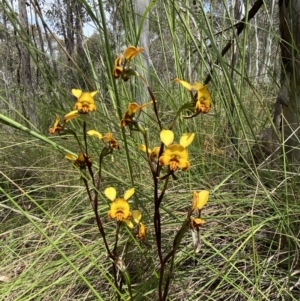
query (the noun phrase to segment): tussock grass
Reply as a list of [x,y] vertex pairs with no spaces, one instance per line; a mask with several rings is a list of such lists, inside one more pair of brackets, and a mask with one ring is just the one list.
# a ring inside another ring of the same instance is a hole
[[[191,203],[191,191],[205,189],[210,190],[210,199],[203,213],[206,222],[201,232],[201,251],[194,255],[191,233],[186,234],[175,258],[175,266],[168,300],[256,300],[299,300],[299,179],[297,167],[291,170],[284,159],[257,167],[251,155],[251,149],[261,129],[269,126],[277,90],[277,78],[267,83],[260,83],[248,76],[245,68],[247,51],[245,46],[251,34],[238,39],[239,63],[232,78],[227,57],[221,58],[220,50],[227,42],[214,34],[214,21],[203,13],[186,6],[184,12],[174,1],[156,3],[148,15],[154,39],[151,45],[151,87],[157,99],[163,123],[166,127],[189,94],[172,81],[178,77],[191,81],[202,81],[210,68],[209,61],[219,60],[219,67],[215,68],[210,87],[214,106],[209,114],[186,121],[181,118],[175,129],[177,140],[183,132],[195,132],[197,137],[190,148],[191,168],[187,173],[179,172],[177,180],[170,181],[162,207],[162,237],[165,251],[169,250]],[[53,300],[117,300],[117,290],[114,283],[110,263],[96,225],[94,216],[79,173],[63,158],[64,152],[35,136],[1,124],[0,161],[0,218],[1,222],[0,241],[0,278],[0,294],[5,301]],[[37,90],[44,95],[38,106],[40,125],[38,134],[48,136],[47,130],[53,123],[55,113],[63,114],[74,105],[69,90],[74,87],[83,88],[91,86],[99,89],[96,112],[89,121],[88,126],[101,132],[112,131],[121,145],[121,150],[105,161],[101,190],[113,185],[120,194],[134,185],[136,193],[131,202],[132,208],[141,208],[148,231],[147,244],[139,244],[128,230],[122,228],[118,252],[126,255],[127,269],[131,279],[134,300],[156,300],[158,277],[153,222],[153,190],[150,172],[143,154],[137,150],[139,142],[136,133],[119,131],[119,121],[127,103],[135,100],[135,88],[140,82],[115,82],[110,75],[113,59],[127,45],[137,43],[136,28],[132,28],[130,0],[125,2],[117,11],[120,17],[119,35],[126,33],[114,50],[109,43],[109,28],[105,31],[105,21],[92,4],[82,1],[97,30],[93,38],[101,46],[101,51],[86,42],[86,49],[90,83],[84,82],[82,71],[68,65],[61,54],[57,62],[63,75],[72,69],[71,80],[66,77],[44,82]],[[106,216],[110,204],[102,194],[99,209],[110,245],[114,243],[115,226]],[[148,108],[142,117],[153,148],[159,143],[155,116]],[[71,138],[49,137],[54,142],[76,154],[77,149]],[[9,119],[25,124],[19,106],[8,112]],[[90,151],[92,158],[97,158],[100,143],[90,140]],[[210,40],[211,44],[199,44],[194,35],[199,32]],[[119,299],[129,300],[128,288],[124,285]],[[229,17],[225,11],[222,28],[228,27]],[[80,131],[81,121],[74,120],[71,125]],[[44,63],[33,61],[33,68],[40,69]],[[1,110],[9,101],[2,95]],[[238,148],[233,147],[232,138],[238,140]],[[234,115],[230,110],[231,102],[235,107]]]

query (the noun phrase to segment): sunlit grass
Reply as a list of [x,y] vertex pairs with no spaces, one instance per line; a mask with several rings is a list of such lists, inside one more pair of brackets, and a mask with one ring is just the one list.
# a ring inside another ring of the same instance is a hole
[[[256,168],[250,151],[260,130],[268,126],[277,86],[276,80],[267,84],[259,84],[247,76],[245,69],[247,35],[239,40],[240,63],[236,67],[234,78],[230,76],[229,57],[222,58],[220,52],[226,41],[214,35],[213,19],[186,7],[186,11],[169,1],[154,5],[149,19],[158,34],[152,45],[151,87],[156,97],[164,128],[168,126],[176,110],[189,98],[188,92],[172,81],[177,77],[190,81],[203,81],[213,62],[219,59],[219,67],[215,67],[209,87],[213,101],[211,113],[189,120],[180,119],[175,128],[177,138],[184,132],[195,132],[196,138],[189,148],[191,167],[187,173],[180,172],[177,180],[171,180],[162,204],[162,221],[164,249],[168,250],[190,207],[192,190],[210,190],[210,199],[202,214],[206,222],[201,232],[201,251],[194,255],[191,232],[186,233],[175,258],[175,266],[168,300],[299,300],[296,290],[299,266],[299,234],[298,228],[299,204],[297,175],[286,171],[286,166],[279,161]],[[121,195],[134,184],[136,191],[130,205],[143,210],[143,218],[148,230],[148,244],[140,244],[131,236],[126,257],[127,269],[131,279],[134,300],[155,300],[157,296],[158,277],[153,222],[153,190],[150,173],[144,154],[138,150],[137,134],[119,129],[120,119],[128,103],[135,100],[135,86],[144,92],[145,86],[138,81],[115,82],[111,74],[114,58],[129,45],[136,45],[136,33],[131,21],[132,15],[130,3],[126,0],[118,12],[124,25],[120,33],[125,36],[113,50],[108,32],[104,27],[103,12],[82,0],[95,25],[101,50],[96,59],[91,45],[85,44],[90,77],[83,82],[84,74],[75,66],[68,65],[61,55],[57,63],[63,75],[72,71],[72,80],[65,78],[44,81],[39,89],[43,96],[38,104],[40,127],[32,133],[13,124],[14,120],[25,125],[20,108],[11,108],[8,115],[12,127],[1,125],[0,217],[1,221],[0,246],[1,276],[0,295],[7,300],[117,300],[118,292],[114,283],[111,266],[79,173],[64,157],[65,151],[79,153],[70,135],[65,141],[59,137],[48,137],[48,128],[52,126],[57,112],[62,116],[73,109],[75,102],[71,95],[71,88],[84,88],[90,86],[100,91],[96,99],[97,110],[91,117],[87,126],[102,133],[112,131],[122,147],[104,162],[101,192],[113,185]],[[98,210],[108,235],[107,239],[113,246],[115,231],[114,222],[108,219],[109,201],[101,194]],[[152,147],[160,143],[155,116],[149,108],[143,112],[143,121],[148,131]],[[96,164],[101,142],[90,139],[90,153]],[[120,239],[120,254],[125,254],[125,246],[131,231],[123,230]],[[210,40],[211,44],[200,43],[194,36],[199,32]],[[120,300],[129,300],[128,289],[124,283]],[[69,125],[80,131],[81,121],[74,120]],[[45,62],[33,62],[33,68],[42,69]],[[225,11],[222,29],[228,26],[228,16]],[[239,143],[237,149],[232,146],[234,137]],[[3,108],[9,104],[4,95]],[[231,102],[235,108],[234,115],[230,109]],[[146,102],[150,101],[148,94],[144,93]],[[135,64],[142,64],[138,58]],[[187,14],[193,17],[193,23]]]

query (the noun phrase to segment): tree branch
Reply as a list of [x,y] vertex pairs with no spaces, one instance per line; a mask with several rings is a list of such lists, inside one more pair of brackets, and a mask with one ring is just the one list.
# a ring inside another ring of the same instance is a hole
[[[239,22],[236,25],[235,23],[236,30],[237,28],[236,36],[239,36],[242,31],[244,30],[246,23],[246,21],[249,21],[256,15],[260,8],[263,4],[263,0],[257,0],[249,11],[247,15]],[[234,39],[233,37],[226,45],[223,49],[221,53],[222,56],[224,56],[231,47],[233,43]],[[204,84],[208,84],[210,82],[212,75],[213,71],[213,67],[212,67],[209,73],[204,81]],[[219,61],[217,59],[213,66],[216,65],[218,65]]]

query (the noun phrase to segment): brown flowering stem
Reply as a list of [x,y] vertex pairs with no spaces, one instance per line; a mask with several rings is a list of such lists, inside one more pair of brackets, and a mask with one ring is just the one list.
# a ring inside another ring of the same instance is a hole
[[93,201],[93,199],[89,188],[87,179],[84,176],[83,180],[92,208],[94,212],[98,228],[100,233],[101,233],[104,243],[105,246],[110,258],[114,259],[114,257],[109,248],[108,243],[107,243],[105,234],[100,217],[98,213],[98,202]]
[[159,163],[159,159],[162,154],[164,150],[164,145],[165,144],[161,143],[160,150],[158,156],[157,164],[156,168],[156,172],[154,176],[154,177],[158,179],[160,174],[161,168],[161,167]]
[[112,258],[114,261],[115,257],[114,255],[110,250],[108,244],[106,240],[106,237],[99,214],[98,213],[98,203],[97,201],[94,208],[93,208],[95,215],[98,228],[102,236],[104,243],[106,249],[108,253],[110,258]]
[[88,185],[88,181],[87,181],[86,177],[82,177],[84,183],[88,196],[90,203],[93,209],[94,209],[93,203],[92,200],[92,196]]
[[[155,200],[154,201],[155,205],[154,212],[154,223],[156,242],[158,255],[160,263],[160,267],[159,288],[159,300],[162,300],[163,295],[163,291],[162,289],[163,285],[164,271],[164,265],[161,244],[161,221],[159,209],[163,193],[166,189],[166,185],[167,179],[165,182],[165,188],[161,194],[162,195],[158,196],[158,180],[159,168],[159,164],[157,164],[157,166],[156,171],[154,168],[151,161],[150,154],[148,151],[148,139],[146,133],[143,135],[146,148],[146,152],[149,166],[150,166],[151,172],[153,177],[154,185],[154,196]],[[163,145],[162,143],[161,148],[159,153],[161,156],[161,154],[163,150]]]
[[156,101],[155,97],[151,88],[148,84],[146,80],[139,74],[136,71],[136,76],[141,80],[146,87],[151,98],[153,102],[154,111],[156,116],[157,120],[160,130],[162,130],[162,127],[161,122],[159,118],[158,111],[156,103]]
[[[116,259],[117,257],[115,253],[110,251],[106,238],[105,232],[102,223],[101,219],[98,212],[98,196],[99,186],[97,190],[96,188],[94,200],[92,203],[92,206],[95,216],[98,229],[102,237],[106,250],[108,254],[109,258],[111,258],[113,262],[112,264],[114,280],[115,281],[115,285],[118,289],[118,281],[116,265]],[[100,186],[101,172],[101,165],[99,165],[98,183],[96,184]],[[88,186],[86,179],[84,179],[86,183],[86,189],[88,193],[90,200],[92,200],[89,190],[87,184]]]
[[153,165],[151,161],[150,154],[148,151],[149,145],[148,140],[147,133],[146,130],[144,134],[143,132],[143,136],[146,149],[146,153],[148,162],[151,172],[154,178],[155,176],[156,178],[156,172]]
[[115,256],[116,260],[117,258],[117,250],[118,240],[120,229],[121,222],[118,221],[116,224],[116,229],[115,240],[115,244],[113,250],[114,251],[112,251]]
[[104,157],[109,154],[112,153],[113,150],[107,147],[104,147],[99,157],[99,169],[98,174],[96,187],[95,188],[94,203],[98,202],[98,197],[100,188],[101,180],[102,162]]
[[[161,221],[159,209],[159,206],[155,205],[154,216],[154,224],[156,240],[157,248],[158,255],[160,263],[160,268],[159,287],[159,293],[158,291],[159,296],[159,300],[162,300],[163,293],[162,290],[163,281],[164,269],[164,265],[161,247]],[[155,193],[157,196],[157,191]],[[155,189],[157,188],[155,185]]]
[[158,290],[159,300],[162,300],[163,293],[162,290],[163,279],[164,271],[164,265],[162,253],[161,242],[161,221],[159,207],[160,207],[159,203],[158,188],[158,179],[155,174],[153,174],[154,186],[154,224],[156,241],[157,249],[160,265],[159,289]]
[[[91,205],[94,212],[97,225],[99,231],[103,239],[104,244],[107,252],[109,256],[113,261],[113,273],[116,287],[118,287],[117,275],[117,271],[115,265],[115,258],[116,258],[115,254],[110,251],[106,238],[105,232],[98,211],[98,193],[101,181],[101,171],[103,155],[104,151],[101,152],[99,160],[99,169],[98,176],[97,187],[95,187],[94,174],[93,176],[92,166],[88,159],[88,154],[86,134],[86,122],[84,122],[84,126],[85,148],[85,153],[81,148],[81,151],[84,155],[85,161],[87,165],[90,174],[92,178],[94,188],[96,188],[94,198],[92,197],[88,183],[87,179],[84,177],[83,179],[84,183],[90,202]],[[80,146],[80,144],[77,135],[76,138]]]
[[147,85],[147,89],[153,102],[153,106],[154,110],[157,120],[159,127],[160,130],[162,130],[162,127],[161,122],[159,118],[157,106],[155,97],[152,91],[152,90],[149,85]]
[[[156,170],[153,174],[154,188],[154,208],[154,223],[156,242],[158,255],[160,263],[160,270],[159,285],[158,292],[159,296],[159,300],[163,300],[163,283],[165,268],[165,266],[162,253],[161,242],[161,221],[159,208],[164,195],[167,188],[169,177],[166,178],[163,189],[160,195],[158,195],[158,183],[160,171],[160,166],[158,160]],[[158,157],[159,158],[162,154],[164,149],[164,145],[165,144],[161,143],[160,151]]]
[[141,80],[146,87],[151,98],[153,102],[153,106],[154,110],[157,120],[160,130],[162,130],[162,127],[161,122],[159,118],[158,110],[157,108],[156,99],[151,88],[147,82],[139,73],[135,72],[137,77]]
[[83,124],[83,132],[85,148],[85,152],[83,152],[85,160],[86,163],[91,177],[92,179],[93,186],[95,187],[95,183],[94,176],[92,169],[92,165],[90,161],[89,163],[88,156],[88,149],[87,138],[86,125],[86,121],[84,121]]
[[[168,176],[165,180],[164,186],[160,195],[157,201],[158,206],[160,206],[160,205],[162,201],[166,190],[168,185],[169,179],[170,177]],[[173,172],[170,173],[170,174],[171,175]]]
[[170,170],[169,171],[166,175],[165,175],[159,178],[160,180],[164,180],[170,176],[172,176],[173,179],[177,179],[175,175],[174,176],[174,171]]
[[154,181],[155,203],[154,220],[155,232],[156,240],[158,255],[160,263],[160,267],[159,288],[159,300],[163,300],[163,284],[165,269],[165,264],[163,258],[161,245],[161,220],[159,208],[164,195],[167,188],[169,177],[165,180],[164,186],[160,195],[158,197],[158,179],[156,176]]
[[[119,263],[119,258],[117,252],[118,239],[119,235],[120,227],[121,222],[117,222],[116,224],[116,228],[115,243],[112,253],[113,254],[113,258],[114,264],[113,262],[114,274],[114,278],[116,287],[120,290],[121,290],[122,285],[122,280],[119,285],[118,281],[117,272],[116,267],[119,267],[119,270],[122,271],[121,264],[122,266],[122,262],[120,261]],[[121,300],[120,296],[118,296],[118,300]]]

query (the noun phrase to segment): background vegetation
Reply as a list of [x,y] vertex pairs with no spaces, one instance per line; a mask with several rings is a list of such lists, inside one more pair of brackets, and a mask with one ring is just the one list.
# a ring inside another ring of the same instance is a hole
[[[97,112],[90,117],[89,126],[102,132],[113,131],[122,147],[104,167],[102,190],[113,184],[121,194],[132,185],[136,188],[135,202],[143,205],[143,216],[148,228],[148,246],[135,244],[127,259],[129,273],[139,293],[135,300],[155,300],[157,284],[152,276],[155,269],[151,204],[152,188],[149,184],[151,178],[143,155],[137,149],[138,141],[127,131],[126,138],[130,152],[130,158],[126,157],[123,137],[119,128],[119,122],[127,104],[139,98],[141,102],[148,102],[149,98],[143,86],[133,81],[115,83],[111,72],[114,59],[129,45],[138,45],[141,23],[137,22],[132,1],[90,1],[86,0],[32,1],[13,1],[3,0],[0,4],[1,21],[0,26],[1,59],[0,64],[0,106],[1,114],[0,135],[0,227],[0,294],[4,300],[115,300],[116,296],[108,259],[81,181],[78,172],[64,159],[65,149],[77,153],[73,140],[50,136],[47,129],[53,125],[56,113],[63,115],[72,109],[75,102],[70,92],[73,87],[88,91],[100,90],[96,98]],[[187,234],[178,252],[169,300],[299,300],[299,183],[297,167],[289,164],[279,143],[277,152],[267,159],[262,148],[257,146],[257,136],[271,125],[273,111],[280,84],[280,60],[278,14],[274,1],[265,1],[255,17],[248,21],[242,33],[237,37],[235,24],[249,11],[254,1],[152,1],[144,16],[149,22],[149,69],[152,89],[158,101],[160,112],[166,125],[172,118],[174,113],[190,95],[173,82],[176,77],[192,82],[202,82],[211,74],[209,85],[213,106],[209,114],[192,119],[188,122],[181,120],[176,128],[177,137],[187,131],[196,133],[196,139],[190,147],[191,169],[170,184],[163,206],[163,237],[167,248],[191,204],[191,191],[205,189],[210,191],[209,202],[203,213],[206,223],[201,233],[202,245],[199,254],[194,255],[191,234]],[[99,209],[107,231],[111,228],[112,243],[114,234],[113,223],[106,218],[109,205],[103,196]],[[144,121],[154,144],[160,139],[150,130],[157,127],[150,112]],[[222,50],[233,37],[235,41],[225,56],[221,55]],[[143,60],[136,59],[136,63],[143,71]],[[96,155],[100,145],[95,142],[93,151]],[[121,300],[129,300],[125,289]],[[73,121],[73,126],[79,129],[79,122]],[[120,239],[126,241],[128,234]]]

